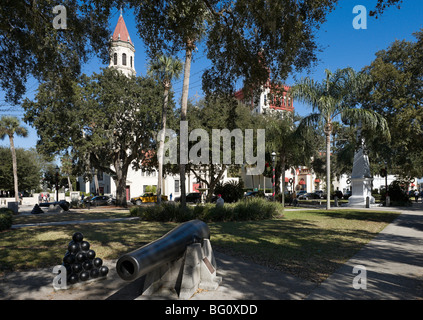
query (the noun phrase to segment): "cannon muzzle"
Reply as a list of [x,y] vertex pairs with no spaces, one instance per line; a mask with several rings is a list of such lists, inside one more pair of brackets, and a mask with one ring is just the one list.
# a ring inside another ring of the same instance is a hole
[[132,281],[144,275],[166,263],[168,263],[182,256],[189,245],[195,243],[200,243],[204,239],[210,239],[210,231],[207,224],[199,220],[191,220],[180,225],[169,232],[160,238],[138,249],[124,255],[119,258],[116,265],[116,269],[118,274],[123,280]]

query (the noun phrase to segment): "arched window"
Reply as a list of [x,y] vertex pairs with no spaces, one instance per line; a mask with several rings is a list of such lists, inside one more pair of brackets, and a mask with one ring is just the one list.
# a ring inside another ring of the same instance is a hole
[[133,65],[133,58],[134,57],[130,56],[130,66],[132,69]]
[[124,52],[122,55],[122,65],[125,65],[126,67],[126,55]]
[[117,65],[117,53],[114,53],[113,57],[113,61],[114,65]]

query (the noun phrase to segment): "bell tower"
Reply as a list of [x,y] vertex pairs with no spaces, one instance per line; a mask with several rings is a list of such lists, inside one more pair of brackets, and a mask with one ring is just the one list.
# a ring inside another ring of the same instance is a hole
[[112,37],[111,42],[110,62],[109,67],[113,67],[120,71],[124,74],[128,76],[135,76],[136,74],[134,63],[134,58],[135,48],[130,37],[123,18],[122,10]]

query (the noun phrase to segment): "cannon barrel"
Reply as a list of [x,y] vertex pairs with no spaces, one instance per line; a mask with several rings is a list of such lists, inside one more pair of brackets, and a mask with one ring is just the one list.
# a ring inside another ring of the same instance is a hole
[[148,273],[166,263],[173,261],[183,255],[187,247],[191,244],[200,242],[204,239],[210,239],[210,231],[207,224],[199,220],[191,220],[180,225],[169,232],[160,238],[144,246],[129,253],[125,254],[118,259],[116,266],[117,273],[123,280],[132,281]]

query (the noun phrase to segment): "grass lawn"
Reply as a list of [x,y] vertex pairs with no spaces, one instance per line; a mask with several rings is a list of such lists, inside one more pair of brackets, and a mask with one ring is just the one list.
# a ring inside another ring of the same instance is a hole
[[236,255],[259,264],[271,267],[314,282],[321,282],[348,260],[392,221],[397,217],[398,213],[383,211],[370,211],[344,210],[303,210],[286,211],[283,218],[252,222],[237,222],[215,223],[210,225],[212,237],[212,245],[219,250],[230,255]]
[[[219,251],[277,269],[319,283],[351,257],[398,215],[398,213],[385,211],[333,209],[329,211],[323,210],[301,210],[285,211],[283,217],[269,220],[257,221],[209,223],[212,246]],[[48,267],[60,264],[73,233],[77,231],[82,232],[84,236],[98,256],[104,259],[116,259],[122,254],[128,252],[156,239],[177,226],[177,223],[164,223],[133,220],[131,221],[19,228],[0,232],[0,273],[31,268]],[[14,224],[18,224],[63,220],[84,220],[130,216],[128,210],[115,210],[108,212],[86,210],[82,213],[71,213],[48,215],[15,216]]]

